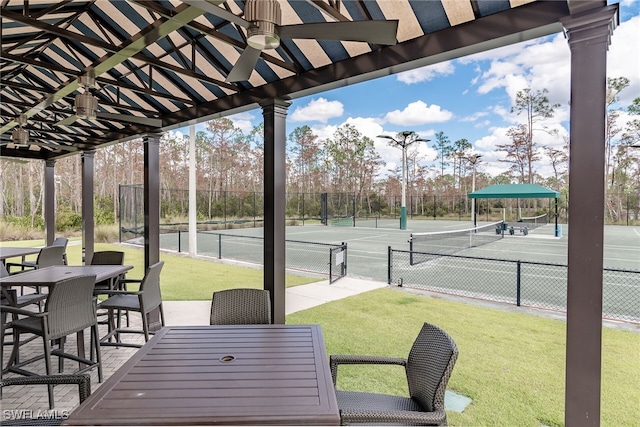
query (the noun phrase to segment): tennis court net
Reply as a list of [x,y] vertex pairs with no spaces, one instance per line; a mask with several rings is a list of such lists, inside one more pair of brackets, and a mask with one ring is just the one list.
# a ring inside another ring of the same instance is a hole
[[533,217],[522,217],[517,221],[526,224],[529,229],[532,229],[548,224],[548,213],[547,215],[546,213],[541,215]]
[[[414,265],[434,259],[434,254],[448,255],[456,253],[462,250],[487,244],[502,239],[504,235],[503,221],[497,222],[468,229],[450,231],[419,233],[411,233],[409,241],[410,245],[411,259],[410,264]],[[421,252],[425,253],[422,257]]]

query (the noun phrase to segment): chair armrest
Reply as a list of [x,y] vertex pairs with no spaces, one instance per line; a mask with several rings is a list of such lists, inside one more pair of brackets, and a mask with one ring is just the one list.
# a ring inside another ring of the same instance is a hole
[[100,290],[100,294],[111,295],[140,295],[144,292],[140,291],[135,291],[115,290]]
[[330,355],[330,365],[333,382],[336,384],[338,365],[343,364],[355,365],[356,364],[367,364],[390,365],[397,365],[406,367],[407,360],[404,358],[398,358],[379,356],[355,355]]
[[[126,279],[122,278],[124,279],[118,279],[119,283],[142,283],[142,279]],[[125,274],[127,273],[122,273]]]
[[[35,262],[27,262],[23,263],[6,263],[5,266],[7,270],[10,274],[16,274],[21,272],[26,268],[34,269],[37,267],[36,266]],[[19,267],[22,269],[18,272],[11,273],[11,268],[14,267]]]
[[3,312],[15,314],[28,316],[31,317],[43,317],[49,314],[47,313],[49,312],[35,312],[7,305],[2,305],[1,311]]

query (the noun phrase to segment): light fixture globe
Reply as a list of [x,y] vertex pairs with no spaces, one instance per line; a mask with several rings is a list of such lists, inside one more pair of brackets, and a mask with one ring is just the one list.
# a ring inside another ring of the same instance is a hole
[[98,105],[98,99],[89,92],[85,92],[77,95],[75,99],[75,104],[74,108],[77,116],[83,119],[95,119]]
[[13,129],[12,134],[12,142],[17,145],[25,145],[27,144],[29,139],[29,132],[21,127],[18,127]]
[[248,0],[245,6],[245,19],[251,23],[247,31],[247,44],[255,49],[261,50],[266,49],[276,49],[280,44],[280,39],[277,28],[281,20],[281,10],[277,0]]

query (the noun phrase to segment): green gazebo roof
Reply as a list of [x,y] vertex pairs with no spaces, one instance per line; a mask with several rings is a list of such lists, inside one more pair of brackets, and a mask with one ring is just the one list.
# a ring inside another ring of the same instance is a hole
[[535,184],[496,184],[484,188],[469,194],[468,197],[476,199],[483,198],[560,198],[560,193],[554,190]]

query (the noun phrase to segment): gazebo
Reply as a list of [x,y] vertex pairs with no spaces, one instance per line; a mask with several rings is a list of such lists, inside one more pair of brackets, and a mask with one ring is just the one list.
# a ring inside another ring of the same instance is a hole
[[570,165],[572,232],[569,236],[568,271],[565,417],[567,425],[598,425],[600,418],[603,247],[604,205],[605,123],[607,50],[618,21],[618,5],[607,5],[607,1],[471,0],[278,1],[283,13],[277,12],[275,0],[84,1],[30,1],[8,0],[1,2],[2,38],[0,97],[0,156],[41,160],[44,168],[44,213],[47,244],[53,242],[55,223],[55,162],[69,155],[82,155],[82,190],[83,248],[88,259],[94,251],[93,157],[95,149],[140,137],[144,143],[144,239],[145,267],[159,261],[159,147],[161,132],[260,107],[264,117],[264,288],[271,291],[274,323],[285,322],[285,211],[286,115],[292,99],[556,33],[565,33],[571,54]]
[[[472,199],[503,199],[507,198],[514,199],[535,199],[540,198],[555,199],[555,236],[559,238],[561,233],[558,223],[558,200],[560,197],[560,193],[537,184],[495,184],[468,194],[468,197]],[[475,212],[473,212],[474,216],[474,226],[476,221]]]

